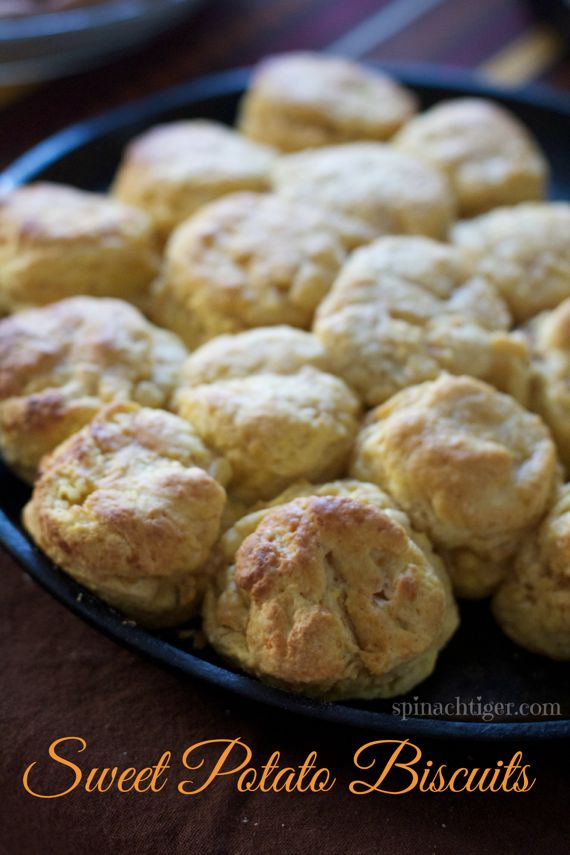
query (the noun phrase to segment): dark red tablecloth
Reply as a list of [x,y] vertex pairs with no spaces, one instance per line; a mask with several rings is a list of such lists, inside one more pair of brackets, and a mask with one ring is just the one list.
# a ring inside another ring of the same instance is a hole
[[[0,853],[9,855],[175,855],[199,852],[209,855],[318,855],[439,853],[532,855],[538,853],[562,854],[568,841],[567,768],[562,745],[507,743],[484,745],[416,740],[426,760],[458,766],[493,766],[520,748],[538,781],[528,794],[440,794],[413,792],[403,795],[351,795],[347,785],[359,774],[351,761],[356,748],[380,735],[314,723],[244,702],[227,693],[165,671],[120,648],[85,625],[34,585],[9,559],[1,557],[2,600],[0,606],[0,648],[2,652],[0,822]],[[329,793],[238,793],[231,778],[220,779],[196,797],[179,795],[175,784],[192,774],[184,770],[180,760],[185,748],[202,740],[239,738],[251,747],[258,767],[277,749],[286,765],[297,766],[312,749],[318,752],[318,763],[331,769],[339,780]],[[49,762],[46,749],[55,739],[67,736],[83,737],[88,746],[82,754],[66,754],[84,767],[153,765],[165,749],[173,753],[172,776],[161,793],[87,793],[80,788],[58,799],[40,800],[27,794],[22,784],[23,771],[33,760],[39,763],[30,779],[31,789],[42,794],[61,792],[73,779],[72,773]]]

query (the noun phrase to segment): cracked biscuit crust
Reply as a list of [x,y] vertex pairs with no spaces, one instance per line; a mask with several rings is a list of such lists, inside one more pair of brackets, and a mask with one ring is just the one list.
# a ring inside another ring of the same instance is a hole
[[326,371],[329,364],[329,357],[319,340],[309,332],[283,325],[271,327],[262,327],[232,335],[221,335],[204,344],[190,355],[181,369],[180,385],[196,386],[226,379],[238,378],[260,373],[294,374],[307,365]]
[[177,395],[176,404],[179,414],[188,420],[206,443],[228,459],[232,465],[233,477],[227,489],[232,496],[247,502],[270,498],[299,478],[318,480],[340,475],[345,466],[357,430],[360,407],[358,399],[340,379],[308,367],[293,375],[260,374],[238,379],[225,380],[192,388],[181,388]]
[[520,334],[509,334],[510,316],[506,306],[489,282],[473,273],[472,266],[460,250],[422,237],[386,237],[356,251],[349,259],[317,312],[313,330],[329,354],[330,369],[341,376],[371,405],[379,404],[401,389],[437,377],[442,371],[477,376],[508,392],[525,404],[528,398],[529,360],[525,338]]
[[526,330],[529,337],[533,360],[533,368],[531,388],[531,408],[541,415],[551,430],[557,445],[561,459],[568,471],[570,467],[570,299],[566,299],[555,311],[542,313],[529,324]]
[[244,520],[224,536],[216,557],[217,577],[208,590],[204,605],[205,631],[211,643],[226,658],[268,682],[306,694],[328,698],[389,697],[406,692],[432,672],[438,653],[457,627],[458,617],[445,572],[423,537],[414,535],[404,514],[394,509],[388,497],[371,485],[341,482],[312,489],[314,494],[288,501]]
[[273,170],[273,185],[277,192],[285,198],[302,201],[308,206],[323,208],[349,250],[387,234],[417,234],[439,239],[445,239],[455,215],[455,201],[447,179],[437,170],[417,159],[381,143],[352,143],[289,155],[280,159]]
[[547,163],[535,140],[515,116],[499,105],[490,101],[475,98],[459,99],[442,102],[413,119],[398,133],[393,142],[400,150],[424,160],[443,171],[450,179],[457,197],[461,214],[468,217],[483,213],[495,207],[544,198],[548,173]]
[[507,306],[488,282],[473,269],[473,265],[460,249],[420,236],[393,236],[381,238],[353,253],[343,267],[328,295],[319,306],[318,319],[333,314],[349,306],[374,304],[381,307],[394,318],[416,324],[420,324],[444,313],[464,316],[480,326],[492,330],[510,328],[511,318]]
[[222,333],[233,333],[260,326],[283,324],[304,328],[310,327],[315,309],[327,292],[345,257],[341,241],[323,213],[313,207],[270,194],[241,193],[228,196],[207,206],[176,231],[168,245],[163,273],[155,289],[153,319],[175,330],[192,348]]
[[226,126],[205,120],[189,120],[155,126],[131,142],[127,147],[113,185],[113,194],[126,202],[144,209],[151,218],[159,236],[164,242],[175,227],[204,205],[222,196],[240,191],[262,191],[268,189],[270,171],[277,154],[269,147],[255,143]]
[[458,595],[469,597],[483,597],[494,591],[506,572],[508,559],[512,557],[522,536],[538,523],[549,507],[559,478],[555,447],[548,430],[540,418],[526,411],[513,399],[472,378],[446,376],[402,391],[372,412],[358,437],[351,472],[354,477],[376,483],[388,492],[409,515],[413,525],[428,535],[444,559]]
[[65,571],[127,615],[144,624],[160,626],[178,623],[195,612],[206,582],[204,564],[218,536],[225,499],[223,485],[229,476],[228,464],[210,452],[187,423],[171,413],[118,402],[103,409],[92,422],[59,446],[42,464],[42,470],[31,499],[23,513],[24,524],[40,548]]
[[453,230],[453,240],[470,259],[478,271],[492,283],[508,305],[516,322],[523,322],[544,310],[553,309],[570,295],[570,204],[564,203],[526,204],[510,208],[502,208],[468,222],[459,223]]
[[513,573],[500,588],[493,600],[493,613],[505,633],[516,643],[532,651],[557,660],[570,660],[570,485],[566,485],[560,489],[555,505],[539,529],[525,540],[517,556]]
[[150,284],[158,272],[160,259],[150,220],[143,211],[106,196],[56,184],[38,183],[14,190],[0,202],[0,311],[7,313],[46,304],[78,294],[88,294],[101,297],[121,297],[143,308],[146,304]]
[[291,53],[283,56],[270,57],[259,65],[241,105],[239,123],[241,130],[251,138],[289,152],[297,150],[360,140],[384,140],[390,138],[417,110],[417,100],[413,94],[387,75],[338,57],[329,57],[308,53]]
[[89,421],[103,404],[115,400],[132,400],[145,406],[162,407],[167,405],[178,381],[178,371],[188,352],[175,335],[152,325],[132,306],[119,300],[75,297],[41,308],[22,312],[0,321],[0,447],[6,461],[27,480],[33,480],[41,457]]

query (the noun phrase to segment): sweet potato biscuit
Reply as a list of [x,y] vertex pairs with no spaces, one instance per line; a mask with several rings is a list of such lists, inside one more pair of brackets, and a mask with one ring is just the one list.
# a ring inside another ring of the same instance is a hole
[[242,102],[239,121],[240,128],[250,138],[288,152],[302,149],[361,140],[387,140],[417,111],[417,99],[412,93],[387,75],[342,58],[299,52],[269,58],[263,61],[255,70],[249,89]]
[[229,474],[228,464],[211,453],[184,420],[162,410],[143,408],[131,403],[113,403],[101,410],[94,420],[55,449],[42,463],[42,472],[23,514],[24,524],[36,542],[57,565],[127,615],[149,626],[167,626],[181,621],[196,612],[206,581],[205,562],[219,534],[226,493],[222,486]]
[[418,234],[440,239],[445,238],[455,214],[455,202],[449,183],[442,173],[417,159],[380,143],[352,143],[289,155],[280,159],[273,170],[273,186],[285,198],[303,201],[306,205],[322,207],[343,239],[347,249],[352,249],[385,234]]
[[227,379],[238,378],[261,373],[292,374],[297,372],[307,365],[326,371],[330,360],[323,346],[315,336],[308,332],[285,325],[262,327],[231,335],[222,335],[212,339],[192,353],[181,367],[180,385],[195,386]]
[[177,394],[176,403],[179,414],[190,421],[204,442],[228,459],[232,465],[233,475],[227,491],[234,497],[247,502],[270,498],[299,478],[318,480],[340,475],[345,465],[358,427],[359,403],[356,397],[340,379],[308,366],[294,375],[261,374],[237,379],[224,380],[192,388],[183,386]]
[[370,485],[336,483],[315,488],[302,498],[296,498],[239,521],[223,538],[211,561],[217,573],[207,592],[204,604],[204,626],[208,639],[222,656],[267,682],[309,695],[331,698],[368,698],[389,697],[406,692],[432,672],[439,651],[453,633],[459,620],[446,574],[426,539],[413,531],[405,514],[395,508],[388,496]]
[[510,314],[505,303],[496,293],[494,288],[480,275],[476,274],[470,261],[461,250],[446,244],[422,236],[393,236],[381,238],[351,254],[334,283],[328,295],[319,306],[318,317],[330,315],[348,306],[376,304],[395,317],[418,325],[443,313],[462,316],[471,320],[479,326],[493,330],[508,329],[511,324]]
[[459,98],[438,104],[410,121],[395,137],[394,144],[402,151],[422,159],[443,171],[449,178],[457,196],[460,212],[465,216],[473,216],[503,205],[544,198],[548,174],[548,166],[542,153],[526,128],[507,110],[493,102],[474,98]]
[[[303,479],[294,482],[284,490],[268,501],[260,501],[248,506],[242,505],[241,513],[238,513],[237,505],[233,521],[225,533],[224,550],[230,550],[233,556],[247,536],[253,533],[260,523],[271,509],[288,503],[296,499],[317,496],[336,496],[373,505],[382,511],[389,511],[392,516],[397,517],[399,522],[409,527],[409,520],[402,510],[397,511],[394,500],[375,484],[349,478],[344,478],[319,484]],[[426,536],[414,530],[413,537],[429,545]]]
[[505,633],[518,644],[534,652],[559,660],[570,660],[570,485],[566,484],[560,490],[555,505],[538,530],[526,538],[517,556],[513,572],[498,590],[493,600],[493,613]]
[[491,285],[482,277],[473,275],[472,267],[458,249],[422,237],[385,237],[353,252],[317,313],[313,330],[329,354],[329,369],[340,375],[371,405],[379,404],[401,389],[438,376],[442,371],[477,376],[510,393],[526,404],[528,396],[528,353],[523,335],[503,332],[511,324],[508,310]]
[[340,238],[323,214],[309,206],[269,194],[242,193],[228,196],[205,207],[176,231],[169,242],[162,276],[156,287],[153,319],[175,330],[191,348],[221,333],[237,332],[254,327],[279,324],[309,328],[316,307],[328,290],[345,257]]
[[499,209],[472,221],[458,224],[453,233],[454,242],[465,252],[480,272],[492,282],[508,304],[515,320],[522,323],[543,310],[555,308],[560,302],[570,296],[570,203],[537,203]]
[[39,183],[14,190],[0,200],[0,311],[6,313],[43,305],[79,294],[120,297],[144,308],[150,284],[158,272],[160,259],[150,220],[144,212],[112,198],[57,184]]
[[115,400],[131,400],[147,406],[162,407],[167,405],[178,381],[178,372],[188,352],[175,335],[152,325],[132,306],[119,300],[75,297],[37,309],[22,312],[0,321],[0,448],[6,461],[26,479],[33,480],[41,457],[93,418],[103,404]]
[[351,472],[354,477],[376,483],[388,492],[409,515],[413,525],[428,535],[445,561],[458,595],[468,597],[483,597],[493,592],[505,574],[521,539],[547,512],[558,478],[557,460],[554,444],[546,427],[539,417],[526,411],[513,399],[472,378],[446,376],[404,390],[371,412],[358,437]]
[[528,349],[522,334],[487,330],[459,316],[436,317],[420,325],[393,317],[376,305],[367,306],[363,304],[349,307],[319,321],[314,330],[329,354],[329,370],[342,377],[369,406],[380,404],[402,389],[437,377],[444,372],[458,375],[465,374],[480,378],[511,395],[524,404],[528,404],[530,375]]
[[529,337],[532,354],[531,408],[540,414],[551,430],[557,445],[560,457],[566,468],[570,471],[570,298],[562,302],[553,312],[545,312],[536,317],[525,329]]
[[[348,478],[344,478],[322,484],[313,483],[305,479],[295,481],[272,499],[249,504],[229,499],[226,508],[231,505],[230,512],[224,516],[232,521],[223,528],[227,536],[224,549],[231,548],[235,553],[245,538],[254,531],[270,509],[287,503],[295,499],[313,496],[339,496],[374,505],[382,510],[391,510],[395,515],[394,502],[384,491],[379,489],[377,485]],[[424,538],[424,536],[414,531],[414,537]]]
[[141,207],[149,214],[163,242],[175,227],[205,204],[224,195],[240,191],[262,191],[268,188],[270,171],[276,156],[271,148],[252,142],[227,126],[204,120],[187,120],[156,126],[145,132],[128,145],[114,182],[113,193],[124,201]]

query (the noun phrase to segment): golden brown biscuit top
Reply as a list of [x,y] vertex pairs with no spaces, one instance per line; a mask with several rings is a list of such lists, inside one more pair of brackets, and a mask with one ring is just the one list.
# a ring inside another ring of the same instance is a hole
[[399,116],[402,109],[402,101],[407,102],[411,113],[416,105],[416,97],[386,74],[342,58],[304,52],[298,52],[267,58],[256,69],[251,88],[261,87],[266,96],[297,105],[305,105],[312,110],[322,108],[344,120],[374,124],[392,111]]
[[[540,550],[540,558],[536,565],[531,559],[531,565],[528,569],[530,577],[537,575],[536,581],[543,583],[545,587],[554,590],[558,589],[566,601],[566,607],[570,609],[570,484],[565,484],[558,492],[555,503],[537,535],[534,539],[536,547]],[[519,565],[524,580],[524,565],[530,558],[536,558],[536,552],[531,547],[530,552],[521,554],[523,568]],[[568,632],[570,633],[570,610],[568,615]]]
[[[210,452],[187,423],[172,414],[156,409],[141,408],[131,403],[115,403],[103,408],[91,423],[63,443],[42,462],[40,477],[24,513],[25,522],[38,542],[60,563],[80,578],[170,576],[191,571],[204,561],[218,530],[225,497],[222,485],[229,477],[228,463]],[[208,549],[203,551],[207,534]]]
[[[191,181],[207,185],[234,175],[237,177],[254,173],[267,174],[275,159],[275,153],[271,148],[249,140],[228,126],[205,120],[186,120],[155,126],[131,142],[126,148],[123,165],[151,170],[155,179],[167,182]],[[118,188],[120,196],[121,169],[118,174]]]
[[467,317],[454,313],[451,306],[442,301],[437,315],[421,317],[416,306],[410,302],[410,313],[405,320],[373,302],[350,305],[335,312],[318,318],[313,330],[329,353],[329,369],[340,376],[371,406],[380,404],[402,389],[436,377],[443,372],[478,377],[507,392],[526,405],[529,394],[529,351],[523,334],[486,329]]
[[401,489],[412,502],[420,517],[424,512],[459,528],[469,528],[481,532],[497,532],[506,527],[515,529],[523,524],[535,507],[544,507],[555,483],[557,459],[554,446],[548,430],[540,418],[526,411],[513,399],[472,378],[444,375],[438,379],[402,391],[372,412],[362,434],[356,476],[366,467],[366,456],[373,455],[373,463],[384,475],[380,482],[397,497]]
[[310,367],[305,367],[294,375],[259,374],[193,387],[181,387],[176,398],[178,412],[192,424],[206,443],[229,458],[235,472],[229,491],[236,497],[249,502],[273,496],[298,479],[304,477],[314,480],[339,476],[344,468],[357,429],[360,407],[358,399],[342,380]]
[[[524,126],[507,110],[491,100],[476,98],[458,98],[440,102],[416,118],[413,125],[422,130],[424,139],[429,144],[440,144],[442,154],[459,162],[465,157],[497,156],[497,143],[502,146],[506,143],[514,151],[522,145],[531,148],[531,137]],[[403,129],[400,138],[405,138],[407,134],[413,134],[414,127]]]
[[[236,584],[259,610],[271,602],[272,606],[266,617],[269,643],[282,653],[284,665],[293,658],[294,669],[310,669],[311,640],[320,637],[323,623],[330,631],[330,650],[321,652],[334,659],[335,635],[339,641],[348,630],[355,653],[359,648],[374,662],[376,669],[388,671],[430,647],[439,631],[446,606],[445,589],[424,554],[399,523],[387,513],[371,505],[338,496],[315,496],[295,500],[271,510],[238,550],[235,563]],[[293,626],[294,639],[288,634]]]
[[314,496],[333,496],[350,499],[365,504],[371,504],[380,509],[389,511],[401,525],[410,525],[404,513],[394,510],[395,504],[392,498],[376,485],[354,479],[344,478],[316,485],[305,479],[299,480],[292,484],[270,501],[258,503],[252,506],[233,522],[220,541],[221,550],[226,560],[233,562],[236,552],[248,535],[252,534],[270,509],[290,502],[296,499]]
[[535,652],[559,660],[570,660],[570,484],[560,487],[554,506],[539,528],[525,539],[515,561],[513,570],[497,593],[493,601],[493,610],[498,621],[506,633],[517,643]]
[[524,329],[529,341],[532,359],[531,384],[530,388],[532,409],[543,417],[550,428],[556,441],[561,459],[568,470],[570,463],[570,420],[568,416],[570,404],[570,297],[552,311],[546,311],[536,316]]
[[570,295],[570,203],[530,203],[501,208],[472,220],[459,223],[453,230],[453,240],[471,259],[481,273],[492,281],[509,305],[516,320],[523,321],[545,309],[553,308]]
[[[286,422],[307,421],[316,431],[320,425],[324,431],[331,418],[352,424],[361,407],[356,396],[339,378],[310,367],[306,367],[294,375],[279,375],[268,373],[225,380],[192,388],[181,388],[176,395],[176,403],[180,413],[206,433],[217,432],[220,442],[229,442],[237,428],[245,433],[243,439],[251,443],[241,449],[244,455],[254,455],[261,434],[265,434],[278,443],[280,433],[286,433]],[[302,455],[303,449],[296,449]]]
[[150,232],[150,222],[145,212],[107,196],[52,183],[42,182],[18,188],[0,200],[0,244],[15,244],[21,252],[28,246],[53,244],[57,245],[78,241],[113,241],[117,236],[126,237],[131,235],[135,238]]
[[477,184],[497,184],[514,169],[523,169],[543,176],[547,170],[546,162],[530,134],[514,115],[496,103],[489,100],[474,98],[459,98],[439,103],[414,119],[398,133],[394,143],[403,149],[421,154],[423,149],[426,157],[446,168],[452,168],[456,180],[477,189]]
[[188,353],[175,335],[150,324],[138,310],[121,300],[86,297],[73,297],[41,308],[28,310],[0,320],[0,400],[14,396],[31,395],[49,388],[68,391],[70,395],[92,395],[104,401],[116,398],[136,398],[139,402],[155,406],[165,405],[176,385],[179,367]]
[[228,466],[207,448],[188,423],[171,413],[160,409],[145,408],[131,402],[115,402],[104,407],[93,421],[80,432],[71,437],[42,462],[43,473],[73,457],[75,466],[89,471],[89,479],[96,485],[106,478],[122,478],[126,469],[140,470],[143,474],[149,456],[159,456],[183,466],[199,466],[210,472],[224,482],[227,476]]
[[243,377],[259,373],[292,374],[308,365],[327,371],[328,356],[317,338],[308,332],[284,325],[261,327],[232,335],[217,336],[193,352],[181,367],[180,384],[194,386],[219,380]]
[[546,355],[552,352],[559,352],[559,359],[570,359],[570,297],[564,301],[554,311],[541,313],[526,328],[532,342],[533,349],[537,354]]
[[189,305],[203,320],[204,327],[213,326],[218,316],[221,329],[241,329],[280,322],[303,326],[309,326],[315,308],[328,289],[344,258],[343,246],[336,232],[320,210],[271,194],[240,193],[229,195],[205,207],[175,231],[168,246],[165,278],[179,299],[188,301]]
[[357,135],[374,137],[382,127],[394,130],[415,112],[417,101],[414,95],[387,75],[342,58],[301,52],[267,58],[255,71],[250,90],[254,97],[263,97],[264,101],[293,108],[298,115],[304,116],[308,124],[323,122],[322,134],[330,133],[334,137],[335,130],[342,131],[347,125]]
[[473,264],[462,251],[454,247],[420,236],[383,237],[352,253],[317,312],[317,321],[349,306],[359,305],[366,307],[373,304],[376,310],[383,311],[393,320],[420,324],[438,317],[443,313],[462,317],[488,329],[508,329],[511,321],[506,304],[484,278],[475,274]]
[[454,202],[447,179],[441,173],[418,160],[387,145],[370,142],[358,142],[296,153],[280,158],[273,171],[274,185],[278,192],[289,198],[303,199],[312,205],[323,206],[345,237],[346,243],[352,246],[367,242],[383,234],[423,234],[437,238],[444,238],[455,213]]

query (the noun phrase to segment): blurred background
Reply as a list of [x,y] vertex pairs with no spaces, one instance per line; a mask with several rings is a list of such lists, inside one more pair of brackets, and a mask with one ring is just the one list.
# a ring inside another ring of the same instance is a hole
[[570,63],[567,38],[570,34],[570,0],[0,0],[0,169],[37,141],[70,123],[205,73],[251,64],[269,53],[297,49],[327,50],[357,59],[393,63],[433,63],[470,69],[490,81],[517,87],[532,84],[550,85],[570,94]]

